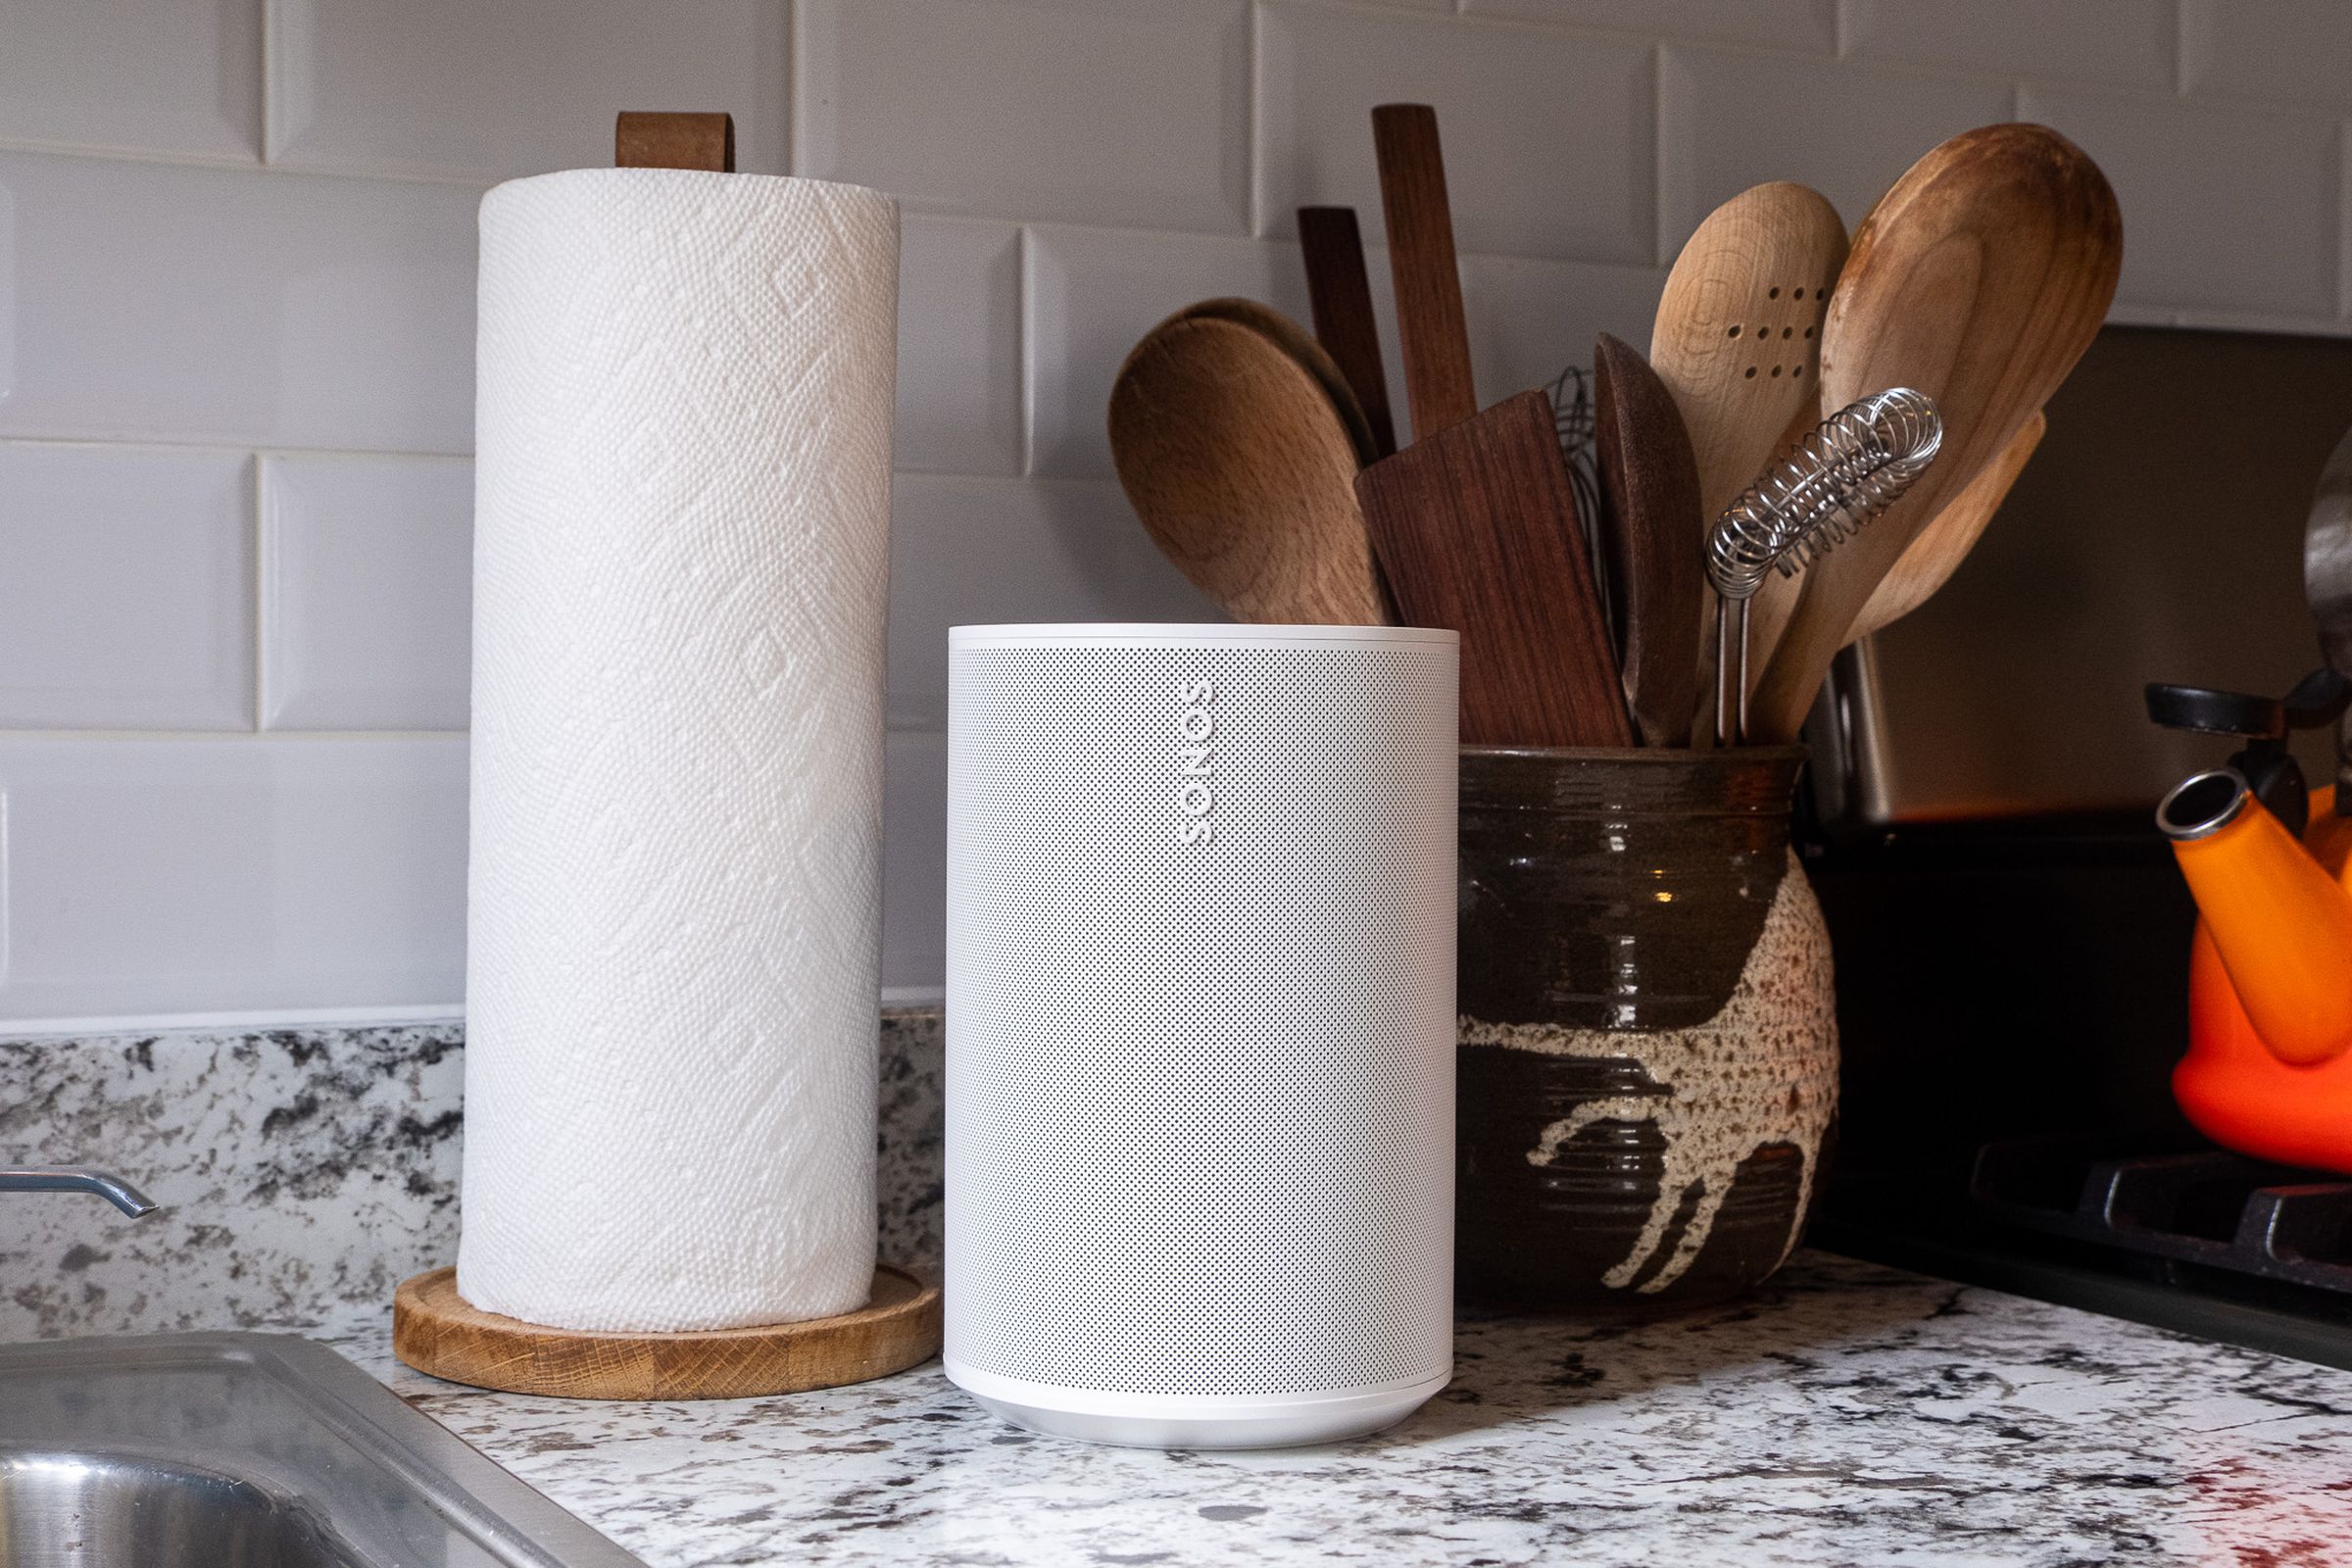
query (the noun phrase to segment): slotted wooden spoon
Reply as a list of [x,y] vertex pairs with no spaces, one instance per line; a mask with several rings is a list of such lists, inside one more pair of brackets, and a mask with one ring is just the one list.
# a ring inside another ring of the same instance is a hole
[[1358,447],[1323,384],[1282,346],[1252,326],[1219,317],[1179,314],[1153,327],[1127,357],[1114,383],[1107,416],[1115,466],[1130,501],[1154,542],[1191,580],[1240,620],[1286,623],[1386,624],[1394,622],[1352,486],[1360,466]]
[[[1772,182],[1750,188],[1715,209],[1695,229],[1675,262],[1660,297],[1649,349],[1650,366],[1671,392],[1690,437],[1698,475],[1698,503],[1703,525],[1712,522],[1788,444],[1791,424],[1799,435],[1816,421],[1820,329],[1833,286],[1848,250],[1845,225],[1826,198],[1799,183]],[[1760,590],[1750,609],[1750,658],[1759,661],[1779,623],[1770,605],[1777,577]],[[1712,638],[1698,639],[1693,689],[1711,705],[1716,686]],[[1712,724],[1701,722],[1693,737],[1712,737]]]
[[2001,123],[1963,133],[1931,150],[1882,198],[1857,232],[1822,327],[1821,407],[1833,411],[1864,395],[1896,386],[1915,387],[1936,401],[1944,423],[1940,454],[1908,492],[1881,517],[1804,570],[1793,609],[1749,700],[1749,735],[1764,745],[1793,738],[1833,659],[1884,579],[1919,534],[2044,404],[2095,335],[2112,299],[2122,260],[2122,224],[2113,192],[2095,163],[2053,129],[2025,123]]

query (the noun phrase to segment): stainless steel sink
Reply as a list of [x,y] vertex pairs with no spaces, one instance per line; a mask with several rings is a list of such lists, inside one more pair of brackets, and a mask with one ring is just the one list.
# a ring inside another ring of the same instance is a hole
[[494,1464],[326,1348],[296,1338],[253,1333],[62,1341],[0,1347],[0,1568],[645,1568],[641,1562]]

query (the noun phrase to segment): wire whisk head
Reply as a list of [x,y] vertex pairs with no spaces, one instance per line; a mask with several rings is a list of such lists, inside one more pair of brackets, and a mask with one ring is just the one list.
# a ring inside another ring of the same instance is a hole
[[1901,386],[1859,400],[1822,421],[1788,456],[1776,463],[1717,519],[1707,541],[1707,572],[1717,594],[1730,601],[1753,596],[1768,570],[1792,575],[1854,534],[1893,504],[1926,467],[1939,448],[1943,425],[1934,402],[1923,393]]

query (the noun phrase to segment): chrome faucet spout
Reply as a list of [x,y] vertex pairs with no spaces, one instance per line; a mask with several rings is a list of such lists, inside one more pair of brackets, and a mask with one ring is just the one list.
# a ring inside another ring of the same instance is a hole
[[125,1215],[137,1217],[153,1211],[160,1206],[124,1179],[94,1167],[35,1167],[31,1168],[0,1168],[0,1192],[30,1192],[49,1191],[85,1193],[104,1197]]

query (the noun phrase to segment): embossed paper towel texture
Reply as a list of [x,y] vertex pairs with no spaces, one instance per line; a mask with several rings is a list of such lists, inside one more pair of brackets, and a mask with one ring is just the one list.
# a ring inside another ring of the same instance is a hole
[[477,1306],[559,1327],[620,1331],[719,1328],[832,1315],[864,1302],[877,1229],[873,1185],[884,634],[898,242],[896,207],[878,193],[809,180],[630,169],[552,173],[496,187],[481,208],[467,1071],[459,1290]]

